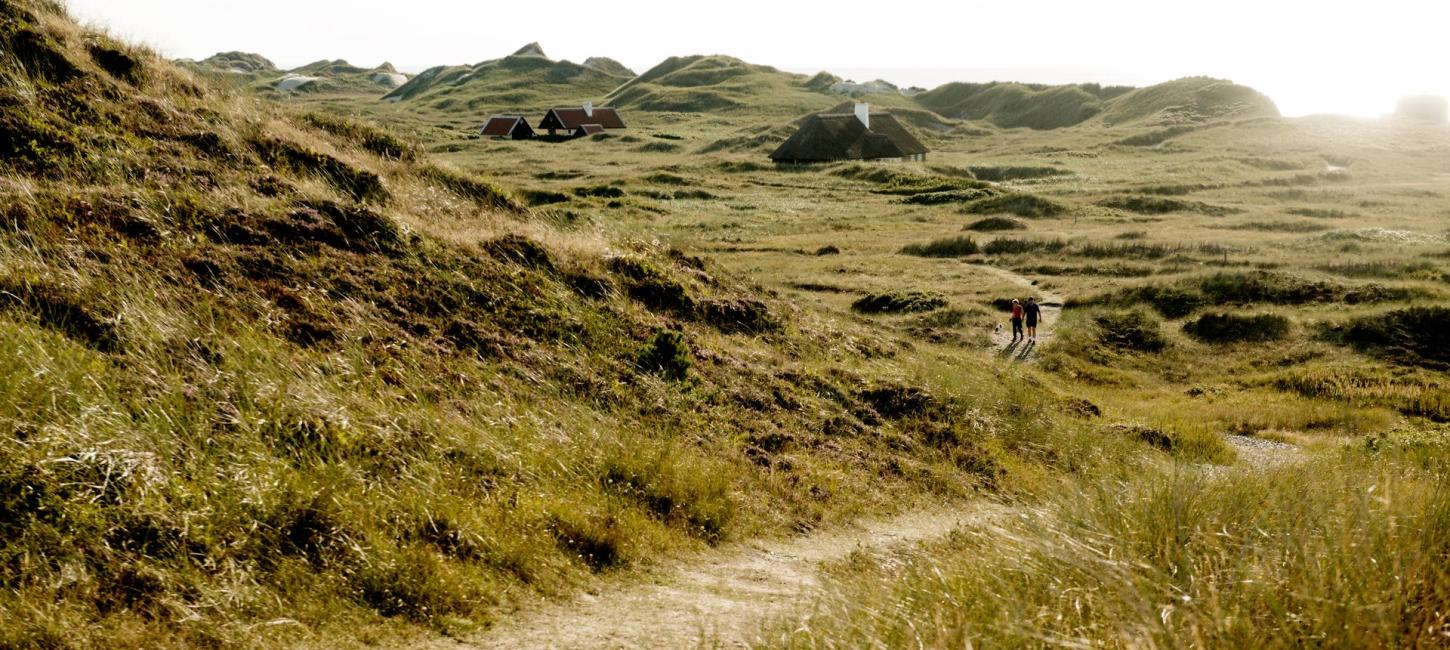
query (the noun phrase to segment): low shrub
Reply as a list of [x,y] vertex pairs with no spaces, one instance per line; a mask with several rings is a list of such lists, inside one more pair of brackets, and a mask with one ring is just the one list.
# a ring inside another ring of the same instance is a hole
[[1038,240],[1007,238],[998,238],[986,244],[981,251],[989,255],[1021,254],[1039,252],[1057,252],[1065,249],[1068,245],[1066,241],[1060,239],[1048,240]]
[[1129,352],[1159,352],[1167,346],[1167,341],[1161,331],[1160,323],[1149,314],[1139,310],[1102,314],[1093,319],[1099,330],[1099,341],[1112,348]]
[[692,363],[691,352],[682,332],[673,330],[662,330],[656,332],[650,341],[641,349],[637,359],[637,365],[642,369],[673,381],[681,381],[686,378]]
[[913,244],[905,247],[900,251],[904,254],[922,257],[965,257],[981,253],[981,248],[973,238],[959,236],[937,239],[925,244]]
[[1421,366],[1437,369],[1450,369],[1450,307],[1438,306],[1418,306],[1356,319],[1346,324],[1328,330],[1327,334],[1342,343],[1404,365]]
[[1261,342],[1285,339],[1290,332],[1290,322],[1286,317],[1274,314],[1262,314],[1249,316],[1223,313],[1206,314],[1184,325],[1184,332],[1201,341],[1213,343]]
[[975,178],[982,181],[999,182],[1042,178],[1054,176],[1070,174],[1069,171],[1053,167],[1039,166],[973,166],[968,168]]
[[599,185],[574,188],[573,193],[577,196],[587,198],[589,197],[617,199],[625,196],[625,192],[620,188],[610,185]]
[[969,231],[986,232],[1014,230],[1023,230],[1027,229],[1027,225],[1019,220],[1003,216],[993,216],[984,218],[967,225],[964,229]]
[[1233,209],[1204,203],[1163,198],[1159,196],[1121,196],[1104,199],[1098,202],[1100,206],[1142,214],[1158,215],[1179,212],[1195,212],[1212,216],[1224,216],[1238,211]]
[[918,193],[908,196],[900,201],[905,204],[916,205],[939,205],[953,203],[968,203],[979,200],[992,194],[989,190],[979,189],[961,189],[957,190]]
[[932,292],[916,291],[904,291],[865,295],[852,304],[852,309],[857,312],[871,314],[894,313],[913,313],[931,311],[947,306],[948,302],[945,297]]
[[976,201],[965,207],[964,211],[970,214],[992,214],[1007,213],[1026,218],[1044,218],[1058,215],[1066,211],[1066,206],[1038,196],[1026,194],[1006,194]]

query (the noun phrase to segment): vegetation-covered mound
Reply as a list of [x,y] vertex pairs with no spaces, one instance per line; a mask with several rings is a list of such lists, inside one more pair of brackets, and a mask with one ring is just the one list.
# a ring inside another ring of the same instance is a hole
[[428,69],[386,95],[384,99],[413,102],[439,111],[471,111],[483,109],[507,111],[513,113],[523,110],[543,111],[556,106],[574,106],[585,100],[602,98],[630,78],[628,70],[596,58],[593,65],[551,60],[534,43],[509,56],[472,65],[441,66]]
[[1112,125],[1139,123],[1151,125],[1196,124],[1221,119],[1278,116],[1277,108],[1267,97],[1250,88],[1208,77],[1191,77],[1137,89],[1122,86],[1104,87],[1097,84],[1051,85],[1010,83],[950,83],[913,97],[918,104],[942,115],[960,119],[984,120],[1003,128],[1024,127],[1036,129],[1055,129],[1081,124],[1095,118]]
[[948,303],[945,297],[933,292],[915,291],[902,291],[866,295],[852,303],[852,309],[858,312],[871,314],[912,313],[931,311],[945,307]]
[[1102,87],[1096,84],[1084,84],[1057,86],[993,82],[989,83],[950,83],[914,96],[917,103],[939,114],[959,119],[983,120],[1004,128],[1023,127],[1038,129],[1054,129],[1080,124],[1101,112],[1103,102],[1132,89],[1125,87]]
[[1184,331],[1194,338],[1211,343],[1260,342],[1284,339],[1288,335],[1290,328],[1290,321],[1282,315],[1272,314],[1242,315],[1226,313],[1214,313],[1205,315],[1184,325]]
[[[154,54],[81,29],[49,2],[0,2],[0,305],[0,442],[0,647],[285,645],[336,634],[364,636],[417,624],[464,630],[525,593],[562,594],[596,573],[627,568],[661,553],[754,534],[805,529],[926,492],[945,496],[998,485],[1014,462],[1015,430],[1040,424],[1051,405],[1004,390],[981,398],[858,372],[860,357],[887,364],[896,347],[872,334],[796,321],[793,310],[736,282],[703,260],[646,244],[620,244],[539,224],[507,188],[435,163],[380,127],[338,118],[297,115],[210,89]],[[521,55],[498,65],[525,68],[542,57]]]
[[620,86],[608,96],[607,101],[613,106],[653,111],[703,112],[747,107],[756,112],[796,114],[824,109],[835,103],[827,85],[822,87],[819,79],[781,71],[768,66],[750,64],[728,56],[698,56],[672,57]]
[[1206,305],[1252,305],[1261,304],[1294,305],[1339,303],[1350,304],[1374,303],[1424,297],[1426,292],[1418,288],[1374,284],[1352,284],[1308,279],[1288,273],[1261,271],[1257,272],[1223,272],[1186,279],[1171,285],[1155,283],[1125,288],[1073,301],[1079,305],[1107,304],[1112,305],[1148,304],[1165,317],[1181,318]]
[[1152,125],[1198,124],[1218,120],[1279,116],[1278,109],[1268,97],[1251,88],[1228,81],[1209,77],[1189,77],[1134,90],[1120,96],[1105,106],[1100,118],[1109,125],[1119,125],[1136,122]]
[[1450,308],[1439,306],[1419,306],[1355,319],[1347,324],[1330,330],[1330,336],[1344,343],[1384,357],[1397,363],[1422,366],[1443,370],[1450,367]]

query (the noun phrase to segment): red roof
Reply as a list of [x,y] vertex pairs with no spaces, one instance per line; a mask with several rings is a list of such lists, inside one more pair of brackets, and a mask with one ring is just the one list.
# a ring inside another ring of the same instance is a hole
[[605,128],[601,125],[597,124],[584,124],[579,127],[579,130],[586,135],[593,135],[605,132]]
[[515,126],[524,118],[517,116],[491,116],[480,132],[482,136],[491,137],[506,137],[511,135]]
[[615,109],[601,107],[592,109],[592,115],[588,114],[583,107],[552,108],[540,123],[539,128],[544,129],[576,129],[586,124],[597,124],[606,129],[622,129],[626,127],[621,117]]

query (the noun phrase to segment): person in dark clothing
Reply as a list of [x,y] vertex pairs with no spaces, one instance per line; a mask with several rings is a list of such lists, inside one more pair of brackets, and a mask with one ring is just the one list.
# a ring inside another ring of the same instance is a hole
[[1027,335],[1030,340],[1035,342],[1037,335],[1037,327],[1040,316],[1040,306],[1036,303],[1035,298],[1029,298],[1027,304],[1024,309],[1025,322],[1027,330]]
[[1012,299],[1011,320],[1013,336],[1013,343],[1024,337],[1023,326],[1024,309],[1021,303],[1016,299]]

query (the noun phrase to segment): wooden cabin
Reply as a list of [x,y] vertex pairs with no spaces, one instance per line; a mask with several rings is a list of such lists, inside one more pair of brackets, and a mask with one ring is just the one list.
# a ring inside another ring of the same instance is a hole
[[487,138],[520,140],[532,138],[535,134],[525,118],[518,116],[491,116],[481,130],[480,135]]
[[849,160],[906,161],[925,161],[929,150],[889,112],[872,113],[868,104],[858,103],[853,113],[837,114],[818,114],[808,117],[796,132],[771,154],[771,159],[778,163],[801,163]]
[[627,128],[619,113],[613,108],[596,108],[587,101],[582,107],[564,107],[550,109],[539,123],[539,129],[548,131],[551,136],[560,131],[574,135],[582,135],[578,130],[585,125],[595,125],[606,130],[623,129]]

